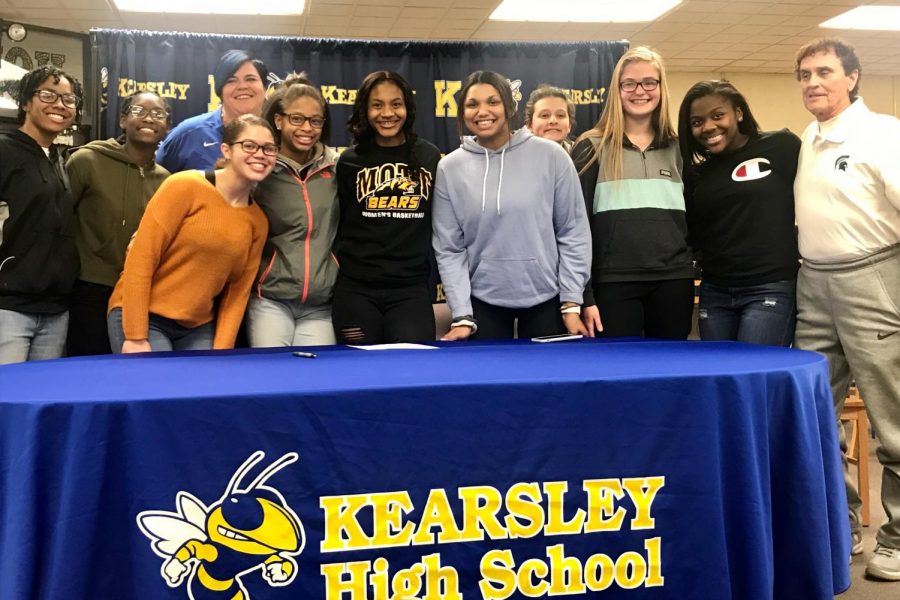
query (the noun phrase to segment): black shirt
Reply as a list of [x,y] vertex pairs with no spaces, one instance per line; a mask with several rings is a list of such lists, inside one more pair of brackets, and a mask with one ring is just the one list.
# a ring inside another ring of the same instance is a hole
[[690,241],[695,250],[700,251],[703,278],[713,284],[725,287],[749,286],[796,278],[799,259],[794,211],[793,185],[800,147],[800,139],[787,129],[751,137],[743,147],[733,152],[709,156],[702,165],[685,168],[685,197]]
[[[342,153],[336,168],[341,220],[338,233],[337,253],[340,264],[340,275],[356,281],[386,286],[403,286],[427,282],[430,274],[429,256],[432,236],[431,205],[433,186],[440,152],[433,144],[418,138],[411,146],[382,147],[374,145],[350,147]],[[417,174],[411,174],[410,164],[417,168]]]

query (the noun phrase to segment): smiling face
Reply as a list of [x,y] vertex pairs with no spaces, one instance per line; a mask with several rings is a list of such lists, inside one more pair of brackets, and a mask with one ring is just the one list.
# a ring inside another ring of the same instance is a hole
[[492,85],[484,83],[473,84],[468,90],[464,102],[464,122],[467,129],[475,135],[480,145],[490,149],[498,149],[510,139],[510,133],[502,99],[498,90]]
[[817,52],[802,59],[799,66],[798,72],[804,104],[807,110],[815,116],[818,121],[826,121],[838,115],[851,104],[850,93],[855,87],[858,77],[858,72],[854,70],[850,74],[845,73],[841,60],[835,53],[829,50]]
[[[280,152],[301,164],[307,162],[309,153],[320,139],[322,134],[322,128],[314,128],[309,119],[313,118],[324,119],[325,115],[322,106],[315,98],[308,96],[301,96],[284,107],[283,114],[275,114],[275,125],[281,132]],[[300,115],[307,118],[302,125],[292,125],[289,115]]]
[[162,99],[154,93],[137,94],[130,107],[142,107],[146,113],[141,117],[136,116],[130,111],[120,117],[120,125],[125,134],[126,143],[148,145],[156,147],[165,136],[168,131],[168,118],[154,119],[150,112],[166,111],[166,107]]
[[265,100],[265,87],[255,66],[249,61],[242,64],[232,76],[228,78],[222,88],[223,121],[227,122],[243,114],[260,114]]
[[631,92],[627,92],[621,88],[622,84],[626,82],[641,82],[653,80],[659,82],[661,73],[649,62],[640,60],[629,63],[623,68],[619,82],[620,88],[620,96],[626,118],[630,117],[635,119],[648,118],[660,104],[661,90],[658,84],[652,91],[645,90],[643,86],[639,85]]
[[564,142],[571,130],[567,100],[557,97],[551,96],[536,101],[534,107],[534,113],[529,128],[535,135],[558,142]]
[[[76,107],[66,107],[60,97],[53,102],[48,104],[40,100],[36,94],[24,106],[25,120],[21,129],[39,142],[38,143],[45,147],[49,146],[56,137],[73,123],[76,115]],[[36,90],[47,90],[60,94],[73,94],[72,82],[62,76],[57,84],[51,76],[38,86]]]
[[398,146],[404,143],[405,137],[402,126],[406,123],[407,111],[402,90],[392,82],[385,81],[372,88],[367,104],[367,115],[369,123],[375,133],[375,143],[380,146]]
[[741,147],[746,143],[748,136],[739,131],[739,124],[743,118],[743,114],[740,108],[734,107],[728,99],[718,95],[708,95],[696,99],[691,103],[690,114],[690,122],[691,132],[696,141],[710,152],[714,154],[735,150]]
[[[262,181],[271,171],[275,164],[276,156],[270,156],[265,154],[262,149],[263,145],[275,143],[269,128],[257,125],[246,125],[237,137],[239,143],[229,144],[223,143],[221,147],[222,153],[227,162],[227,166],[232,169],[238,177],[254,182]],[[259,147],[254,153],[249,153],[244,150],[240,142],[248,140],[255,142]]]

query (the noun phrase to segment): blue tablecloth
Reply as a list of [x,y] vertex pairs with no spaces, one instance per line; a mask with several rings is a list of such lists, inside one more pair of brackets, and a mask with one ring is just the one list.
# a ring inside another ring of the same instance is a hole
[[[240,587],[250,598],[385,599],[405,584],[408,598],[544,597],[604,590],[604,597],[630,599],[827,599],[849,587],[847,510],[825,359],[810,352],[727,343],[609,342],[586,341],[549,344],[523,342],[444,345],[436,350],[365,351],[339,347],[314,349],[319,358],[294,358],[288,350],[85,358],[0,367],[0,599],[169,599],[230,597]],[[171,581],[165,567],[182,564],[189,570]]]

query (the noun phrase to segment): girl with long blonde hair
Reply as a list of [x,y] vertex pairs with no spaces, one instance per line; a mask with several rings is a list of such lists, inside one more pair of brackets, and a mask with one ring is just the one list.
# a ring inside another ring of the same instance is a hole
[[658,53],[648,47],[634,47],[621,56],[613,72],[604,109],[597,124],[578,138],[572,155],[578,170],[591,224],[593,246],[592,279],[586,290],[582,317],[589,333],[607,336],[641,336],[684,340],[690,332],[693,303],[693,268],[687,237],[679,147],[669,112],[669,96],[663,59]]

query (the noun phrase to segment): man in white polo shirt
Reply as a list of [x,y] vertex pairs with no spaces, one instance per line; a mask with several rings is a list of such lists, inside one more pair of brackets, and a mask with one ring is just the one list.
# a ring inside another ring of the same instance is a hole
[[[867,566],[867,574],[882,579],[900,581],[900,332],[900,122],[895,117],[871,112],[858,95],[861,66],[852,46],[838,38],[813,40],[798,51],[795,67],[805,106],[817,119],[804,131],[794,190],[802,265],[797,282],[798,310],[795,347],[822,352],[828,359],[836,413],[840,416],[851,379],[856,382],[881,443],[877,455],[883,467],[882,500],[888,520],[877,532],[877,547]],[[854,555],[861,553],[860,497],[851,478],[846,477]],[[846,452],[846,441],[841,428],[841,447]]]

